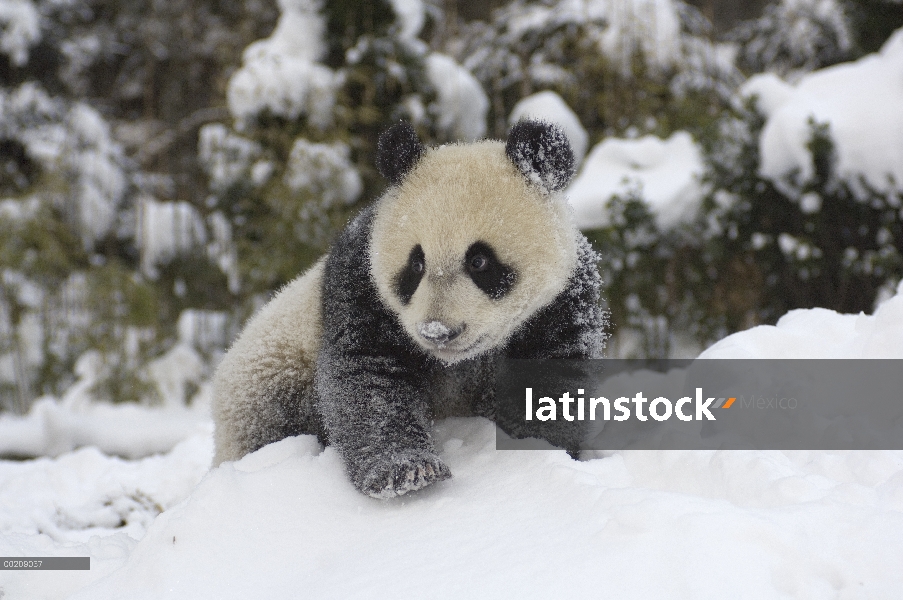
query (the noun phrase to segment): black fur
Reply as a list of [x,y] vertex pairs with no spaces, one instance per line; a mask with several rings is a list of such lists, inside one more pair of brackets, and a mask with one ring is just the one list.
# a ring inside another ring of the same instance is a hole
[[[491,246],[484,242],[479,241],[471,245],[465,254],[465,268],[475,285],[490,297],[496,300],[500,299],[510,291],[517,279],[516,273],[513,269],[499,261]],[[479,267],[474,263],[482,258],[484,262]]]
[[424,154],[425,149],[412,126],[406,122],[400,121],[381,134],[378,141],[376,160],[376,166],[379,172],[393,185],[399,185],[407,174],[412,170]]
[[560,190],[567,186],[576,170],[574,155],[569,142],[563,131],[555,125],[536,120],[520,120],[510,130],[506,144],[506,155],[530,182],[538,184],[551,192]]
[[419,285],[425,271],[425,257],[421,246],[418,244],[411,250],[407,265],[396,275],[394,289],[396,294],[404,305],[408,304]]
[[[317,362],[316,389],[319,408],[330,444],[336,445],[355,487],[373,496],[389,496],[409,490],[413,481],[419,486],[450,477],[450,472],[437,455],[429,434],[431,419],[436,415],[464,414],[496,418],[492,394],[494,366],[499,357],[534,358],[564,358],[597,357],[601,354],[604,315],[599,307],[599,284],[594,255],[584,240],[578,267],[567,287],[551,305],[533,316],[516,332],[504,349],[449,367],[427,354],[407,335],[395,314],[383,305],[371,276],[368,251],[370,234],[375,211],[372,205],[355,218],[333,245],[325,266],[322,295],[323,342]],[[572,428],[549,440],[574,452],[579,442]]]
[[601,281],[597,267],[598,255],[581,234],[576,270],[571,275],[565,289],[548,305],[539,311],[518,329],[506,345],[505,356],[514,359],[568,359],[601,358],[604,347],[605,335],[601,333],[607,324],[607,315],[600,305]]

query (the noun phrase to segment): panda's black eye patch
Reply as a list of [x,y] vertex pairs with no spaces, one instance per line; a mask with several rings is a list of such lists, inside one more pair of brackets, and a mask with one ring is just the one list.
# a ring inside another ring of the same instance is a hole
[[484,242],[478,241],[471,245],[468,249],[465,256],[465,268],[474,283],[491,298],[499,299],[509,292],[517,279],[516,273],[513,269],[499,261],[491,246]]
[[395,276],[395,293],[404,305],[408,304],[417,289],[425,271],[425,256],[421,246],[418,244],[411,250],[406,266]]

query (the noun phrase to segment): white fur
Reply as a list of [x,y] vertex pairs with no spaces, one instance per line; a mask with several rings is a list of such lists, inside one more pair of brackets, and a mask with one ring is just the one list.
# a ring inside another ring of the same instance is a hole
[[[370,251],[371,272],[383,302],[398,315],[408,335],[422,347],[450,365],[504,344],[515,329],[534,313],[551,302],[563,290],[577,263],[577,232],[564,198],[559,194],[549,194],[528,182],[506,156],[503,142],[485,141],[472,144],[448,145],[429,150],[399,187],[389,190],[379,204],[372,231]],[[517,271],[517,280],[510,292],[499,300],[491,299],[473,283],[464,267],[465,252],[477,240],[491,245],[500,260]],[[419,243],[426,256],[424,275],[409,304],[403,305],[392,288],[395,276],[406,266],[411,249]],[[425,328],[436,328],[437,324],[463,332],[451,342],[436,345],[417,334]]]
[[266,393],[284,385],[312,385],[317,357],[321,342],[321,286],[325,257],[305,273],[288,284],[246,324],[242,332],[220,364],[214,377],[214,398],[212,407],[216,424],[214,466],[228,460],[237,460],[249,452],[247,433],[249,425],[266,413],[269,398]]

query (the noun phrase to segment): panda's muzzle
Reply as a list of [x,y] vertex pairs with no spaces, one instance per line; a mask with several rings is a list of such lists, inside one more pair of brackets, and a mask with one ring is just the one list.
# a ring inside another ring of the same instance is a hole
[[467,326],[463,325],[458,328],[454,329],[448,327],[438,320],[432,320],[418,324],[418,332],[421,337],[440,348],[444,346],[459,336]]

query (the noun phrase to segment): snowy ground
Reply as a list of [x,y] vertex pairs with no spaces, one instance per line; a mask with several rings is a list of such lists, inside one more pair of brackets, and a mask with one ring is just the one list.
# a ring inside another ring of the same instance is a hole
[[131,461],[107,455],[92,446],[64,454],[56,459],[44,458],[22,462],[0,461],[0,556],[91,556],[91,571],[0,571],[0,589],[3,600],[63,598],[123,565],[158,514],[173,507],[186,498],[208,469],[212,453],[212,427],[208,422],[203,431],[192,435],[164,454]]
[[[310,435],[288,439],[207,473],[212,450],[209,422],[197,422],[195,411],[185,411],[184,439],[166,453],[128,461],[87,446],[52,459],[0,463],[0,556],[91,556],[91,571],[0,571],[2,598],[170,598],[527,597],[718,598],[899,598],[903,573],[903,452],[655,451],[596,452],[577,463],[560,451],[496,451],[493,424],[479,418],[439,421],[433,435],[454,479],[390,502],[371,499],[353,490],[333,449],[322,449]],[[779,322],[730,336],[705,352],[708,357],[903,357],[903,286],[872,315],[842,315],[819,309],[792,312]],[[144,426],[132,425],[135,443],[160,439],[161,408]],[[118,420],[120,439],[129,426]]]

